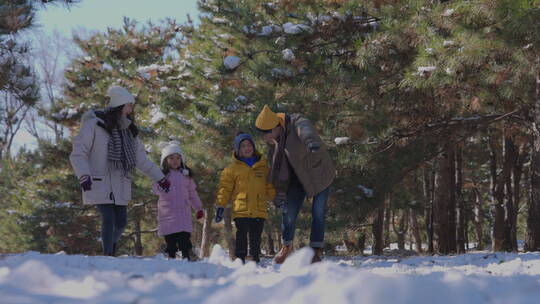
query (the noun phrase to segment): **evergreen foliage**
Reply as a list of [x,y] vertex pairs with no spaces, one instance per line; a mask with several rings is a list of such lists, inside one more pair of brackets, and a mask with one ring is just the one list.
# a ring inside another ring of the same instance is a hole
[[[86,37],[73,37],[84,55],[73,60],[65,75],[67,82],[63,97],[46,116],[77,133],[80,118],[87,110],[105,107],[105,92],[110,85],[123,85],[136,96],[136,122],[141,128],[141,136],[154,160],[159,160],[159,141],[180,140],[195,178],[207,214],[212,217],[218,175],[231,159],[233,138],[239,130],[258,135],[253,122],[265,103],[277,112],[300,113],[311,119],[329,148],[338,170],[327,212],[327,240],[330,248],[343,243],[351,250],[361,251],[367,238],[379,255],[384,247],[376,231],[386,231],[390,241],[424,242],[432,253],[462,252],[466,242],[477,242],[479,248],[489,242],[490,233],[494,250],[517,251],[517,239],[540,232],[535,216],[537,201],[534,191],[538,188],[532,167],[540,157],[537,113],[540,106],[540,58],[539,2],[531,0],[379,1],[349,0],[275,1],[199,0],[200,21],[178,25],[172,18],[157,24],[140,24],[126,18],[123,27]],[[1,251],[28,250],[98,253],[96,210],[81,205],[79,188],[67,160],[70,138],[55,145],[43,141],[36,152],[25,151],[3,162],[0,199],[9,203],[2,206],[0,220],[8,234],[2,233]],[[157,252],[161,242],[155,235],[156,197],[150,193],[150,180],[136,174],[133,201],[128,212],[129,223],[120,252],[146,254]],[[298,244],[308,244],[311,204],[305,204],[298,223]],[[265,238],[277,242],[280,216],[273,208]],[[211,242],[223,241],[219,230],[211,232]],[[264,153],[267,148],[256,135],[257,149]],[[538,244],[530,236],[528,249],[538,249]],[[194,240],[200,237],[201,227],[197,224]]]

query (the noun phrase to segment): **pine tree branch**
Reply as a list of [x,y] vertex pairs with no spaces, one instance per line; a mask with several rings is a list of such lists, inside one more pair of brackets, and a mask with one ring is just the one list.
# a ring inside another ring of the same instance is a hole
[[398,131],[393,134],[392,137],[401,139],[402,138],[412,137],[417,135],[420,133],[432,132],[440,129],[453,127],[460,126],[471,128],[475,128],[478,126],[483,125],[483,127],[486,127],[493,123],[509,117],[513,117],[517,113],[523,111],[520,109],[519,109],[503,114],[493,114],[485,116],[477,116],[466,118],[453,118],[446,121],[434,124],[428,124],[420,128],[410,132],[404,132]]

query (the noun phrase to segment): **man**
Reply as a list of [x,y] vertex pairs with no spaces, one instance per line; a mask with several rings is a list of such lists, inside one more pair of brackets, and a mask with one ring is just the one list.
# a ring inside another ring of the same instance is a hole
[[274,113],[266,104],[258,116],[255,124],[258,130],[264,133],[263,138],[270,147],[269,153],[271,161],[269,179],[275,186],[277,193],[274,203],[278,207],[282,209],[282,238],[283,246],[274,259],[274,263],[281,264],[293,250],[292,246],[294,235],[296,218],[306,197],[313,197],[312,210],[312,223],[310,239],[310,245],[315,251],[312,263],[320,261],[324,242],[325,217],[326,205],[330,192],[329,188],[335,177],[335,167],[326,148],[309,120],[300,114]]

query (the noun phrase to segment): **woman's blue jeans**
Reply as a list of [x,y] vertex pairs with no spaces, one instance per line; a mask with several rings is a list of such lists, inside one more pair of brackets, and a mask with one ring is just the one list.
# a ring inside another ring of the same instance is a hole
[[98,204],[97,207],[100,213],[102,218],[102,227],[101,234],[103,250],[104,255],[113,256],[115,253],[113,249],[115,244],[118,240],[124,231],[127,224],[127,206],[124,206],[112,204]]
[[[295,231],[295,225],[298,214],[306,197],[306,193],[302,185],[296,176],[293,176],[290,182],[285,203],[282,208],[282,240],[284,245],[289,245],[293,242]],[[313,197],[312,208],[312,219],[310,239],[310,246],[314,248],[322,248],[324,244],[326,205],[330,191],[330,186]]]

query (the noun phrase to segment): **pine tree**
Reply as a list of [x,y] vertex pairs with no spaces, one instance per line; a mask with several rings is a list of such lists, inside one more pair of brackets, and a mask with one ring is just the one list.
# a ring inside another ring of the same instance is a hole
[[13,141],[30,109],[34,107],[39,98],[39,90],[36,77],[32,67],[29,63],[29,45],[21,40],[19,33],[26,29],[31,28],[33,24],[35,11],[42,5],[54,3],[62,3],[68,6],[79,1],[76,0],[40,1],[12,0],[1,0],[0,5],[0,121],[0,158],[9,157]]

